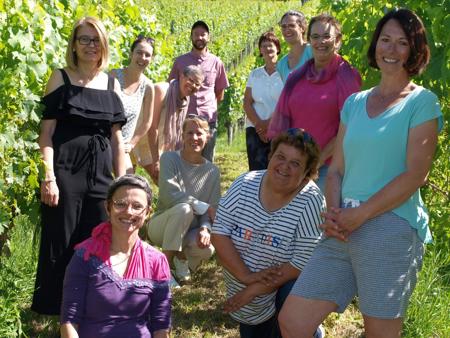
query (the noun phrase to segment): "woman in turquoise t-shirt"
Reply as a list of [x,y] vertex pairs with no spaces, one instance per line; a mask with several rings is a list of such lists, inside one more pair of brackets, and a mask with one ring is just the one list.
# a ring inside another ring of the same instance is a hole
[[341,122],[332,163],[329,169],[326,189],[327,211],[323,228],[326,236],[319,244],[298,280],[285,304],[281,314],[282,337],[310,337],[317,326],[333,311],[342,312],[357,293],[359,299],[359,309],[363,313],[366,336],[399,337],[410,297],[415,286],[423,255],[423,244],[431,240],[426,209],[420,196],[420,187],[424,185],[430,170],[437,143],[437,137],[442,125],[442,115],[436,95],[412,82],[411,77],[422,72],[428,63],[430,55],[424,27],[420,19],[412,11],[405,9],[395,9],[384,16],[378,23],[368,51],[369,64],[381,71],[381,80],[378,86],[351,96],[345,102],[341,115]]
[[284,56],[278,61],[276,69],[282,78],[283,83],[285,83],[290,73],[299,68],[308,60],[313,57],[311,46],[306,41],[307,20],[301,12],[290,10],[281,17],[280,25],[283,36],[290,49],[287,55]]

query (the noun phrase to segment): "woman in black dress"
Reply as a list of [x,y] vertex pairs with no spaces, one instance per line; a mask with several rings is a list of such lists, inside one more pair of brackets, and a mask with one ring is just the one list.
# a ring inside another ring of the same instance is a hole
[[122,176],[125,172],[124,151],[121,131],[121,127],[126,121],[120,99],[114,90],[120,87],[113,78],[102,71],[108,61],[108,45],[106,32],[102,23],[95,18],[85,17],[75,23],[68,46],[66,55],[67,67],[53,72],[47,84],[46,94],[43,99],[44,107],[39,143],[45,166],[45,177],[41,184],[41,211],[42,225],[40,251],[32,310],[42,314],[57,315],[60,311],[62,284],[66,267],[73,253],[73,246],[89,237],[93,227],[107,219],[104,204],[108,187],[113,178],[113,168],[116,176]]

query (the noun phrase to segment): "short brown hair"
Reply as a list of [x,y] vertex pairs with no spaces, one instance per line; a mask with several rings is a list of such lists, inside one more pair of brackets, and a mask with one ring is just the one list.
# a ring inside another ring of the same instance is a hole
[[110,204],[116,191],[123,186],[129,186],[134,188],[138,188],[144,191],[146,194],[148,204],[151,208],[152,196],[152,191],[147,179],[141,176],[132,174],[127,174],[117,178],[110,183],[108,190],[106,199],[108,204]]
[[[279,40],[273,32],[269,31],[264,33],[260,36],[258,43],[258,48],[261,48],[261,46],[264,41],[268,41],[274,43],[277,49],[277,55],[279,55],[281,51],[280,41]],[[260,58],[262,56],[261,52],[260,54]]]
[[310,41],[311,29],[313,24],[317,22],[327,23],[331,25],[335,28],[336,35],[336,39],[338,39],[342,44],[342,31],[341,26],[338,20],[333,16],[327,13],[323,13],[321,14],[316,16],[311,19],[308,26],[307,39],[309,41]]
[[374,68],[379,69],[377,64],[375,55],[376,51],[376,46],[383,27],[391,19],[396,20],[402,28],[408,41],[410,49],[410,54],[407,61],[404,65],[405,69],[410,77],[421,73],[425,69],[429,62],[430,58],[430,50],[427,42],[426,31],[421,19],[412,11],[408,9],[402,8],[400,9],[394,9],[383,16],[378,23],[374,32],[372,38],[367,54],[369,65]]
[[307,161],[305,169],[306,173],[306,177],[310,179],[316,179],[318,176],[318,166],[320,154],[320,148],[309,133],[300,128],[291,128],[281,133],[275,138],[271,141],[271,150],[269,156],[269,160],[277,149],[280,144],[284,144],[292,146],[307,156]]
[[67,65],[71,70],[76,70],[78,66],[78,61],[74,46],[76,42],[78,28],[84,25],[90,25],[96,30],[99,35],[101,50],[101,57],[98,63],[98,68],[101,69],[106,68],[107,64],[108,66],[109,52],[108,39],[105,27],[101,21],[93,17],[83,17],[76,22],[73,27],[70,37],[66,52],[66,59]]

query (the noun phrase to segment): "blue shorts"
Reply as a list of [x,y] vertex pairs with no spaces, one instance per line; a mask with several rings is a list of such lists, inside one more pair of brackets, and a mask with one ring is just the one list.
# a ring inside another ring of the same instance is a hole
[[310,299],[316,299],[330,301],[338,305],[337,312],[343,312],[356,294],[359,299],[359,308],[364,315],[384,319],[393,319],[405,316],[408,303],[417,281],[417,275],[421,267],[424,247],[417,234],[416,230],[412,228],[406,220],[391,212],[387,212],[368,221],[349,236],[348,242],[343,242],[333,238],[325,238],[321,240],[293,288],[291,294]]

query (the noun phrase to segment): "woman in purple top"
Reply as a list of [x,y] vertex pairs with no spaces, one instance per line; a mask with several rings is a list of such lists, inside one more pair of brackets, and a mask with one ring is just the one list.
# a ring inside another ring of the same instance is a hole
[[268,138],[272,139],[289,128],[301,128],[311,134],[315,141],[319,144],[321,151],[319,162],[319,178],[318,185],[324,192],[324,181],[334,146],[340,120],[340,111],[345,100],[349,95],[360,90],[361,80],[359,73],[346,61],[338,54],[342,39],[341,26],[333,16],[326,14],[321,14],[311,19],[308,29],[307,40],[311,43],[313,58],[308,61],[299,69],[291,73],[280,96],[277,106],[271,120],[267,134]]
[[125,175],[113,181],[108,192],[106,204],[109,221],[99,224],[92,232],[92,236],[75,247],[76,251],[67,268],[64,283],[61,317],[61,337],[66,338],[128,337],[168,338],[171,314],[171,296],[168,283],[170,279],[170,270],[164,255],[139,239],[138,232],[151,210],[151,190],[146,180],[139,176]]

